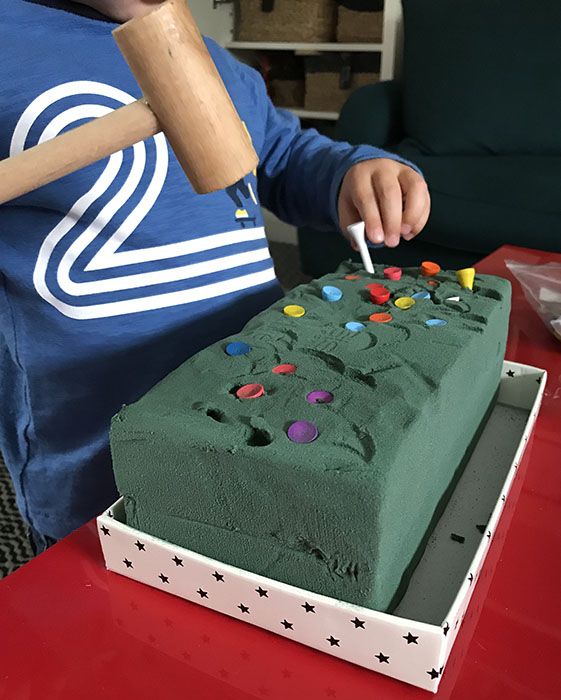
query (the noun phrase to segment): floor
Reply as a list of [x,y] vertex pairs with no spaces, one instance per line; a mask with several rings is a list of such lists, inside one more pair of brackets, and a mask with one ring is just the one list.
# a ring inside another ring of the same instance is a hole
[[[32,555],[24,524],[16,507],[15,498],[11,483],[6,467],[0,458],[0,578],[4,577],[31,559]],[[300,284],[307,282],[310,278],[303,275],[301,271],[297,247],[286,243],[270,242],[270,248],[275,264],[277,275],[284,289],[288,290]]]

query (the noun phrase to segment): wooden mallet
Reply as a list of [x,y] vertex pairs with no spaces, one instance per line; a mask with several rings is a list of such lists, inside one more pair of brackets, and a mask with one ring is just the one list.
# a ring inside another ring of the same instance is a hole
[[162,131],[165,135],[195,191],[201,194],[223,189],[241,179],[257,167],[258,158],[248,133],[237,112],[204,43],[185,0],[168,0],[149,13],[125,23],[112,33],[142,90],[143,98],[14,156],[0,162],[0,204],[22,195],[100,160]]

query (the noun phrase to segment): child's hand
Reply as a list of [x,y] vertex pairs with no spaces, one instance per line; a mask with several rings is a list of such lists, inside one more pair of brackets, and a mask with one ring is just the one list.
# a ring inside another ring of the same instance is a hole
[[422,230],[428,219],[430,211],[430,196],[425,179],[410,167],[390,159],[382,158],[361,162],[350,169],[343,180],[339,196],[338,207],[340,227],[345,233],[347,226],[364,220],[367,238],[373,243],[383,243],[390,248],[398,246],[401,236],[406,240],[410,240]]

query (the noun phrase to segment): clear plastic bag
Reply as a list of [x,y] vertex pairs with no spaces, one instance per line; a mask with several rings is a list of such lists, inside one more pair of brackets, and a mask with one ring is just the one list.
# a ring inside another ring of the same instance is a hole
[[542,265],[531,265],[507,260],[506,265],[519,282],[529,303],[540,316],[550,331],[561,341],[561,263],[549,263]]

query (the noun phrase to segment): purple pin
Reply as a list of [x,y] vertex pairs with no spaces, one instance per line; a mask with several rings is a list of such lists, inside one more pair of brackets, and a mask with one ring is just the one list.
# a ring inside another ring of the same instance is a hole
[[318,429],[313,423],[306,421],[294,421],[288,429],[287,434],[290,440],[295,443],[302,444],[311,443],[318,437],[319,433]]
[[307,401],[312,404],[327,404],[332,402],[334,397],[330,392],[318,390],[312,392],[307,395]]

